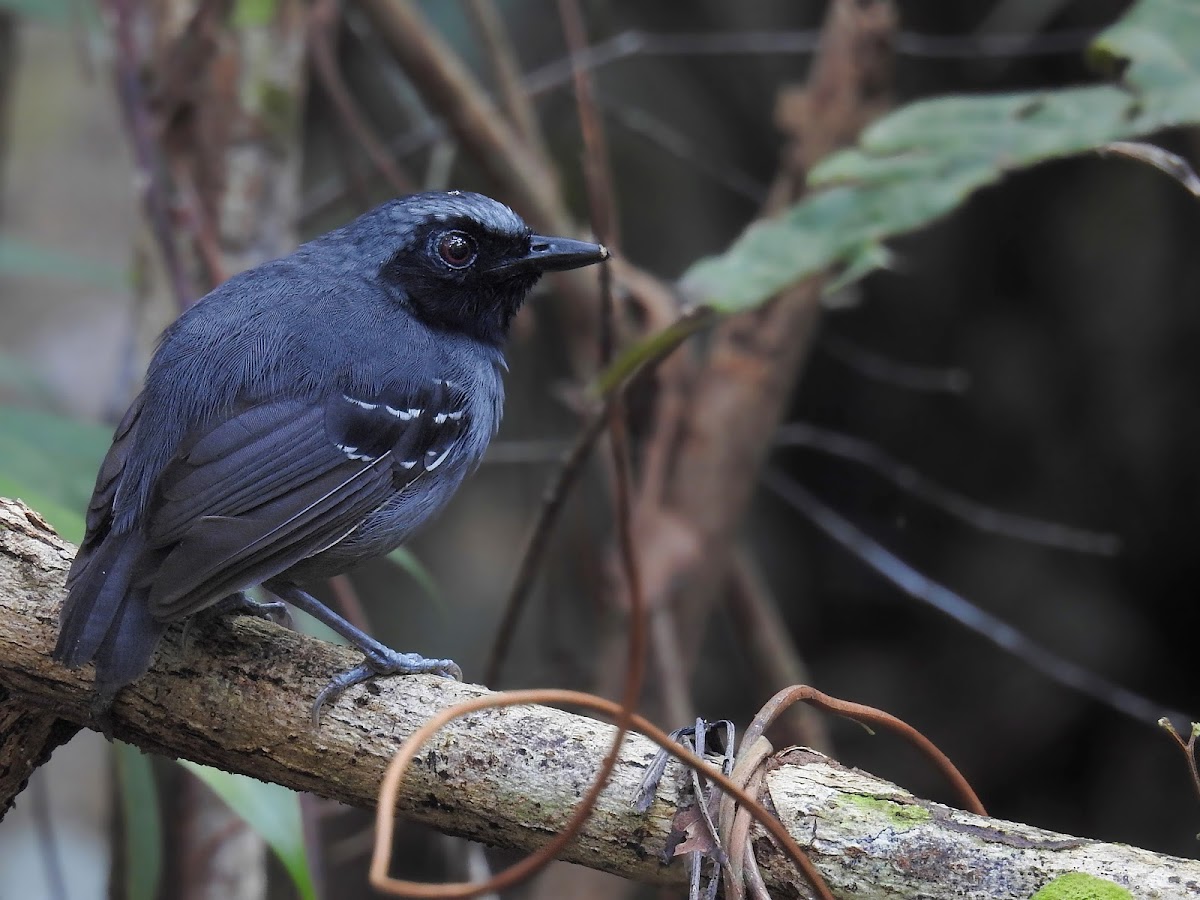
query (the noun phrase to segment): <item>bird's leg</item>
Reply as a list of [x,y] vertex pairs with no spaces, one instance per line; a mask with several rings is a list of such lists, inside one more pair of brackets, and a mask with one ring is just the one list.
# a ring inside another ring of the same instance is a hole
[[272,593],[296,607],[308,613],[344,638],[365,655],[364,662],[354,668],[336,675],[318,695],[313,705],[312,716],[314,726],[319,725],[320,711],[326,703],[334,700],[348,688],[380,675],[434,674],[459,680],[463,677],[458,664],[449,659],[427,659],[415,653],[404,653],[393,650],[375,640],[307,593],[292,585],[271,582],[265,585]]

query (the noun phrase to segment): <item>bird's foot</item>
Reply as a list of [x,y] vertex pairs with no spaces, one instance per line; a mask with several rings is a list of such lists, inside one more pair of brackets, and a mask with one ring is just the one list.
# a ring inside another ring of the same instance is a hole
[[181,637],[181,643],[185,650],[190,646],[189,642],[193,625],[198,622],[210,621],[219,617],[245,615],[264,619],[293,630],[294,624],[290,610],[287,604],[280,600],[261,602],[253,600],[241,591],[222,599],[185,620]]
[[318,726],[321,712],[326,703],[335,700],[348,688],[381,675],[433,674],[458,680],[462,680],[462,671],[456,663],[447,659],[427,659],[415,653],[402,653],[388,648],[293,584],[276,579],[266,583],[267,589],[322,622],[363,652],[365,658],[362,664],[335,676],[318,695],[312,707],[312,720],[314,727]]
[[431,674],[462,681],[462,669],[450,659],[427,659],[415,653],[404,653],[381,647],[365,654],[364,663],[336,675],[318,695],[312,707],[312,720],[314,727],[319,726],[320,714],[325,704],[336,700],[346,689],[379,676]]
[[292,628],[294,623],[288,605],[281,600],[263,601],[255,601],[241,591],[217,602],[205,612],[214,615],[241,615],[262,618],[287,628]]

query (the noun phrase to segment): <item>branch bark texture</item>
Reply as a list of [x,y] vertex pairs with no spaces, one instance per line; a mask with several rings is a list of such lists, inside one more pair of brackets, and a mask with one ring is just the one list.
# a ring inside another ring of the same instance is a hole
[[[434,711],[486,690],[430,677],[391,679],[353,689],[325,715],[319,730],[307,724],[311,699],[332,673],[354,661],[353,652],[253,619],[193,627],[184,646],[179,630],[172,631],[149,674],[120,694],[113,710],[113,734],[150,752],[195,760],[367,808],[373,807],[383,771],[399,744]],[[815,860],[836,893],[864,898],[1025,898],[1064,873],[1084,873],[1123,885],[1135,898],[1200,898],[1200,863],[971,815],[916,798],[893,785],[803,749],[780,753],[767,779],[767,801]],[[448,832],[506,848],[529,849],[562,826],[603,756],[613,729],[593,719],[546,707],[489,711],[455,722],[425,748],[402,793],[400,814]],[[19,502],[0,499],[0,690],[68,727],[89,724],[90,672],[64,670],[49,659],[68,561],[73,550]],[[681,884],[684,870],[659,862],[676,809],[681,770],[672,765],[648,814],[637,815],[628,803],[656,748],[636,734],[627,742],[613,780],[584,831],[564,858],[642,881]],[[811,894],[770,839],[759,831],[753,843],[769,888],[779,896]],[[4,739],[0,773],[23,763]],[[0,803],[10,800],[16,786],[3,779]]]

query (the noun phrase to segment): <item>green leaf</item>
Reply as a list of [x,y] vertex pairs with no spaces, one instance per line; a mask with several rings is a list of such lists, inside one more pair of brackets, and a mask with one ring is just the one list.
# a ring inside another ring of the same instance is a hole
[[83,515],[93,490],[97,471],[111,441],[110,427],[83,423],[60,416],[9,407],[0,407],[0,494],[21,499],[44,516],[66,539],[77,542],[83,537]]
[[138,749],[122,742],[115,742],[114,747],[117,778],[124,828],[124,871],[127,890],[126,900],[156,900],[161,879],[163,838],[157,788],[150,759]]
[[386,558],[391,562],[399,567],[414,579],[428,597],[436,604],[441,604],[442,595],[435,579],[427,567],[406,547],[399,547],[388,554]]
[[870,271],[885,240],[924,226],[959,206],[971,193],[1015,170],[1177,125],[1200,122],[1200,4],[1194,0],[1142,0],[1094,43],[1090,57],[1111,73],[1125,68],[1118,84],[989,96],[947,97],[915,103],[894,112],[864,131],[856,147],[834,155],[812,170],[808,183],[813,190],[801,201],[773,220],[755,223],[722,255],[699,261],[683,277],[684,288],[723,313],[756,307],[792,284],[834,268],[842,270],[841,283]]
[[0,273],[14,275],[52,279],[65,279],[82,283],[91,287],[117,289],[127,288],[130,283],[130,273],[124,268],[96,260],[89,260],[70,250],[62,250],[12,238],[0,238]]
[[268,25],[274,20],[276,11],[276,0],[236,0],[232,13],[231,22],[235,28],[254,27],[260,27]]
[[862,246],[857,253],[844,260],[842,270],[827,280],[822,289],[823,296],[828,297],[837,293],[876,270],[888,268],[892,261],[891,253],[884,245],[868,243]]
[[290,876],[302,900],[316,900],[315,885],[308,859],[298,794],[279,785],[258,781],[247,776],[233,774],[181,759],[181,764],[204,782],[271,847]]

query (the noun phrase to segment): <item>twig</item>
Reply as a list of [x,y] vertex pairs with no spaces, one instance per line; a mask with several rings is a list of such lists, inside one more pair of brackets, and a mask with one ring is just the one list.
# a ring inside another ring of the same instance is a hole
[[478,32],[496,80],[497,92],[504,110],[529,148],[541,161],[547,172],[551,171],[550,159],[532,102],[523,85],[515,49],[494,0],[469,0],[467,7]]
[[231,94],[214,85],[213,73],[225,58],[221,38],[224,4],[219,0],[199,0],[179,6],[178,13],[190,12],[181,28],[164,22],[167,17],[148,7],[141,7],[150,27],[160,27],[167,42],[139,64],[153,89],[146,99],[147,111],[153,114],[153,140],[163,160],[165,182],[171,191],[171,224],[177,231],[191,235],[193,252],[186,265],[197,270],[191,277],[191,286],[202,295],[226,279],[228,268],[223,255],[218,220],[227,172],[222,154],[231,135],[227,124],[232,117]]
[[499,683],[502,666],[509,652],[516,628],[524,611],[532,586],[566,498],[581,474],[585,463],[596,441],[603,432],[607,423],[607,408],[594,416],[584,425],[542,498],[542,502],[520,558],[519,564],[505,602],[504,611],[497,626],[484,672],[484,683],[494,686]]
[[[819,31],[737,32],[727,34],[653,33],[631,30],[590,46],[582,58],[564,57],[532,71],[522,82],[526,94],[534,98],[565,86],[571,82],[574,64],[591,71],[637,56],[790,55],[813,53],[819,41]],[[983,35],[979,36],[929,35],[903,31],[896,34],[895,51],[901,55],[938,59],[1014,58],[1081,53],[1098,32],[1094,29],[1076,29],[1037,35]],[[652,125],[645,116],[627,107],[622,111],[601,99],[601,105],[617,116],[620,122],[691,163],[735,192],[761,203],[761,186],[731,171],[721,172],[721,164],[708,164],[691,152],[684,152],[665,125]],[[444,135],[444,128],[432,122],[404,132],[386,141],[395,156],[404,156],[423,148]],[[332,182],[325,182],[311,191],[301,218],[312,217],[341,199],[344,192]]]
[[415,191],[414,183],[397,166],[388,148],[376,134],[345,83],[335,57],[333,40],[337,23],[337,3],[332,0],[320,0],[309,11],[309,53],[318,80],[343,124],[355,138],[375,167],[397,194],[406,194]]
[[653,355],[644,359],[618,383],[605,392],[603,406],[584,426],[546,493],[522,555],[517,574],[510,590],[485,669],[487,683],[492,684],[498,680],[500,668],[510,648],[515,628],[525,607],[531,586],[563,502],[579,476],[582,465],[596,440],[603,432],[614,397],[635,387],[660,364],[669,358],[694,331],[695,323],[710,321],[706,310],[690,310],[678,318],[681,327],[671,339],[659,345]]
[[[671,512],[692,529],[699,550],[656,581],[669,596],[651,598],[651,606],[667,601],[688,612],[679,618],[682,642],[694,666],[703,634],[727,580],[730,551],[754,491],[756,479],[806,357],[820,314],[821,278],[815,278],[785,291],[770,304],[724,321],[714,332],[705,363],[690,393],[686,422],[673,453],[664,498]],[[802,91],[788,91],[779,98],[776,117],[791,138],[762,215],[775,215],[803,193],[805,173],[820,159],[854,139],[861,128],[887,107],[891,61],[890,42],[897,21],[894,6],[886,0],[836,0],[828,8],[820,47]],[[652,545],[646,556],[663,551]]]
[[[789,861],[799,868],[822,900],[834,900],[824,879],[792,835],[760,803],[723,773],[676,742],[673,737],[642,717],[629,712],[628,707],[594,695],[568,690],[543,689],[506,692],[464,701],[451,708],[440,711],[410,737],[389,764],[380,788],[376,816],[376,841],[370,869],[371,886],[394,896],[430,898],[469,898],[487,891],[504,889],[519,883],[551,858],[548,849],[560,850],[569,842],[564,838],[565,828],[535,853],[483,883],[433,885],[388,877],[397,798],[406,775],[422,746],[455,720],[475,712],[533,704],[572,704],[613,717],[618,722],[627,715],[632,724],[672,756],[699,771],[726,792],[726,800],[740,804],[784,849]],[[588,805],[584,798],[570,822],[578,818],[578,810]]]
[[867,350],[835,335],[823,334],[815,347],[864,377],[912,391],[958,395],[966,393],[970,385],[970,375],[961,368],[939,369],[915,365],[890,359],[872,351]]
[[[635,521],[647,527],[653,527],[661,513],[666,488],[679,436],[686,423],[687,403],[698,369],[698,353],[691,348],[668,358],[658,369],[654,384],[655,417],[641,449],[641,475]],[[672,327],[678,327],[685,315],[696,316],[696,328],[700,327],[700,320],[705,314],[701,311],[681,312],[682,303],[667,285],[618,259],[613,263],[625,286],[643,307],[647,330],[667,334]]]
[[1200,724],[1193,722],[1187,740],[1183,739],[1169,718],[1163,717],[1158,723],[1171,737],[1184,754],[1189,773],[1196,795],[1200,798],[1200,771],[1197,767],[1196,750],[1197,737],[1200,736]]
[[689,136],[652,113],[597,91],[595,97],[598,106],[604,110],[610,120],[677,159],[688,164],[699,174],[756,205],[764,204],[767,194],[767,186],[729,160],[708,158],[704,149]]
[[[810,683],[807,667],[791,638],[791,630],[781,614],[777,603],[756,564],[746,548],[742,547],[735,551],[727,603],[737,636],[753,666],[759,673],[759,683],[769,690],[778,690],[788,685]],[[806,706],[802,706],[777,726],[786,729],[786,743],[803,745],[827,754],[832,754],[832,740],[823,720]]]
[[[534,526],[526,545],[493,642],[485,670],[485,679],[488,684],[496,684],[535,576],[564,502],[579,475],[594,443],[607,425],[624,433],[621,390],[609,392],[599,414],[586,424],[545,495]],[[592,157],[604,155],[598,143],[602,139],[595,127],[594,107],[589,104],[587,82],[577,82],[577,92],[585,142],[589,150],[588,179],[590,197],[595,218],[594,231],[604,240],[611,222],[611,191],[603,179],[604,166]],[[609,267],[606,263],[601,272],[601,304],[602,316],[600,360],[608,361],[612,351],[613,313]],[[569,40],[580,40],[583,26],[578,9],[571,10],[569,1],[560,4],[560,12]],[[614,447],[614,466],[620,469],[621,463],[615,458],[625,452]],[[618,522],[622,515],[618,498]],[[617,443],[619,437],[614,431],[613,442]]]
[[[640,523],[641,504],[635,505],[631,497],[632,474],[629,466],[624,397],[619,391],[609,409],[614,479],[613,489],[618,521],[618,557],[625,570],[630,629],[647,632],[659,679],[657,689],[664,701],[665,712],[674,722],[690,718],[691,706],[686,664],[678,644],[672,612],[661,606],[646,610],[643,597],[644,582],[630,583],[636,574],[635,523]],[[580,66],[574,70],[575,98],[584,145],[584,168],[593,232],[618,255],[620,243],[616,202],[601,118],[597,107],[590,74]],[[616,313],[611,291],[611,266],[601,272],[601,319],[599,357],[606,367],[613,357],[616,327]],[[579,0],[559,0],[558,6],[566,40],[573,59],[586,50],[588,38]]]
[[688,676],[688,656],[680,645],[678,629],[674,610],[664,605],[659,605],[648,610],[649,631],[653,659],[659,680],[654,686],[662,707],[657,711],[664,720],[670,722],[686,721],[694,713],[690,680]]
[[[602,120],[597,108],[590,73],[583,66],[573,66],[573,80],[576,104],[583,141],[585,170],[593,232],[614,253],[619,253],[620,241],[613,183],[605,143]],[[559,13],[567,43],[573,61],[586,51],[588,40],[579,0],[558,0]],[[601,357],[606,363],[612,357],[610,352]]]
[[[620,244],[615,198],[601,119],[596,107],[589,74],[583,68],[575,68],[574,73],[575,99],[584,147],[584,169],[593,234],[615,254],[619,254]],[[607,367],[614,355],[616,326],[611,279],[611,266],[605,266],[600,272],[600,324],[598,334],[598,354],[601,367]],[[567,44],[573,55],[588,46],[586,28],[578,0],[559,0],[558,8]],[[619,399],[610,412],[613,419],[624,419],[624,408]]]
[[200,294],[206,293],[227,279],[228,274],[218,236],[215,221],[209,212],[209,207],[215,203],[206,203],[197,187],[193,168],[181,158],[171,159],[172,180],[177,198],[175,215],[185,223],[192,236],[195,253],[202,268],[195,277]]
[[138,8],[134,0],[107,0],[114,18],[115,65],[114,69],[117,92],[133,152],[144,211],[162,255],[169,282],[179,311],[185,310],[196,298],[182,264],[170,220],[169,209],[160,161],[156,152],[152,125],[140,79],[139,62],[141,58],[135,34],[136,26],[133,20]]
[[[526,89],[534,96],[556,88],[568,82],[575,66],[593,70],[636,56],[662,56],[796,55],[813,53],[819,46],[821,30],[747,31],[723,33],[653,33],[636,30],[628,30],[591,46],[579,57],[556,60],[533,71],[525,79]],[[1082,52],[1098,33],[1098,29],[1070,29],[1039,35],[937,35],[900,31],[895,36],[896,52],[908,56],[938,59],[957,58],[973,59],[982,56],[1003,58],[1069,54]]]
[[913,467],[898,461],[876,445],[859,438],[808,423],[789,423],[780,427],[775,441],[778,447],[802,447],[858,463],[915,497],[940,509],[968,525],[982,531],[1049,547],[1102,556],[1115,556],[1121,549],[1121,539],[1114,534],[1087,530],[997,510],[954,491],[929,478]]
[[[596,103],[605,113],[608,120],[693,168],[697,173],[756,205],[761,205],[766,199],[766,186],[747,171],[726,159],[713,159],[689,136],[653,113],[597,91],[595,95]],[[330,175],[306,191],[301,219],[309,219],[325,211],[345,198],[354,188],[347,178]],[[426,122],[407,131],[387,142],[388,152],[394,157],[406,156],[430,145],[436,146],[450,137],[438,122]]]
[[[343,8],[343,18],[348,34],[357,42],[354,51],[365,56],[398,108],[394,118],[408,123],[403,134],[386,139],[387,154],[399,165],[425,148],[440,142],[452,142],[453,138],[441,122],[432,118],[412,84],[403,73],[368,19],[358,8],[348,6]],[[350,196],[351,188],[345,177],[329,174],[304,191],[298,218],[301,223],[307,223],[327,213]]]
[[879,709],[830,696],[810,686],[801,684],[782,689],[765,704],[743,735],[743,744],[751,744],[765,732],[783,710],[797,702],[809,704],[825,711],[848,717],[860,722],[889,730],[898,735],[913,746],[934,765],[954,789],[963,808],[983,817],[987,814],[982,803],[967,780],[939,748],[917,729],[897,717]]
[[937,610],[1058,683],[1077,691],[1139,722],[1156,725],[1163,716],[1188,721],[1190,717],[1155,702],[1056,654],[1030,639],[1017,629],[917,571],[819,500],[802,485],[775,469],[767,468],[761,480],[767,488],[805,516],[824,533],[909,596]]
[[355,0],[425,98],[428,106],[439,113],[471,154],[497,183],[503,195],[537,228],[548,228],[569,220],[554,183],[540,162],[499,114],[485,92],[458,57],[408,0]]
[[[343,199],[348,200],[355,209],[369,209],[371,205],[371,196],[368,186],[368,177],[358,156],[358,147],[353,135],[346,126],[344,120],[337,116],[336,110],[329,109],[336,120],[338,134],[330,134],[330,141],[336,160],[338,170],[345,186]],[[327,99],[327,105],[332,106]]]

